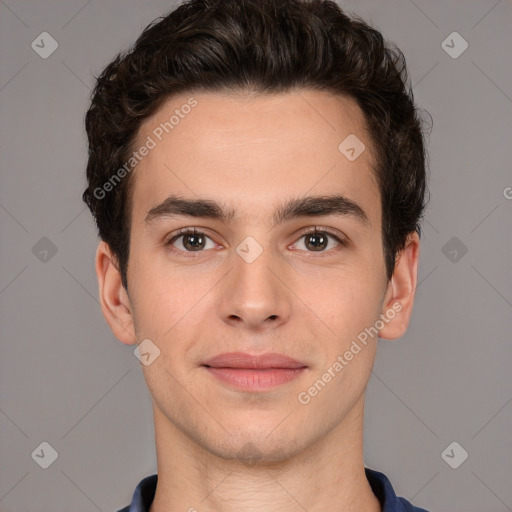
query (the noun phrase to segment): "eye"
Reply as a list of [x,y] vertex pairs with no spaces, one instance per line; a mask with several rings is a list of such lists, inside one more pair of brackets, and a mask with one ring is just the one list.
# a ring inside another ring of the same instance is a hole
[[[216,244],[207,236],[202,232],[195,229],[188,228],[180,230],[165,243],[173,252],[200,252],[204,249],[208,249],[215,248]],[[177,247],[173,244],[180,239],[180,242]],[[211,243],[210,247],[207,247],[207,241],[208,239]]]
[[319,231],[315,226],[314,230],[310,230],[302,234],[299,240],[305,239],[304,244],[306,248],[305,250],[309,252],[327,252],[326,250],[329,245],[330,239],[333,239],[337,244],[335,247],[339,245],[343,246],[347,246],[348,242],[341,237],[327,229],[322,228]]
[[[203,232],[199,231],[194,228],[184,228],[175,233],[164,245],[169,247],[170,251],[180,254],[186,253],[201,252],[206,249],[211,249],[217,246],[215,242]],[[316,227],[305,232],[300,236],[299,240],[305,239],[304,245],[306,252],[328,252],[326,251],[334,248],[328,244],[334,240],[335,244],[334,250],[338,245],[347,246],[348,242],[340,235],[334,233],[330,230],[326,228],[319,229]],[[207,245],[209,240],[210,246]],[[179,240],[179,244],[175,243]]]

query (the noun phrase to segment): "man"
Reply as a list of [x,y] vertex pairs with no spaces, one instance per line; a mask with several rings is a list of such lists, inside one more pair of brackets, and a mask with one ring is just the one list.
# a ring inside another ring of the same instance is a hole
[[130,52],[118,55],[99,77],[85,122],[89,139],[88,187],[83,196],[96,220],[101,239],[95,259],[103,314],[116,337],[126,345],[136,345],[153,403],[158,473],[141,480],[125,512],[298,511],[385,512],[423,511],[395,494],[385,474],[365,467],[363,459],[364,395],[374,362],[378,339],[395,339],[407,332],[417,280],[420,226],[426,188],[424,141],[411,92],[406,88],[405,62],[399,50],[389,48],[378,32],[357,19],[348,18],[334,2],[318,0],[190,0],[146,28]]

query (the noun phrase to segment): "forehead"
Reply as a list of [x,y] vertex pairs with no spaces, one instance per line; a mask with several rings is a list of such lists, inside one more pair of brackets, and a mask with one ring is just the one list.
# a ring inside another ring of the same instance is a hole
[[[212,199],[229,206],[239,214],[235,219],[257,221],[273,215],[275,206],[292,197],[340,193],[364,206],[372,225],[379,225],[380,196],[372,167],[374,161],[361,110],[352,99],[317,91],[301,91],[291,93],[256,96],[204,93],[186,93],[170,97],[155,114],[144,121],[139,129],[135,149],[145,145],[151,148],[135,167],[134,178],[132,217],[134,223],[143,222],[146,213],[172,194],[190,198]],[[346,158],[352,156],[365,147],[356,159]]]

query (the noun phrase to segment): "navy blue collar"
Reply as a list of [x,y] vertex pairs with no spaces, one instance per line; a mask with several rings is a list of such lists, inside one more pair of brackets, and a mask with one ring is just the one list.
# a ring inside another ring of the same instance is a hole
[[[366,476],[374,493],[381,504],[382,512],[429,512],[422,508],[415,507],[409,502],[403,498],[397,497],[389,479],[382,473],[365,467]],[[137,486],[132,498],[131,504],[118,512],[148,512],[153,501],[156,489],[158,478],[157,474],[143,478]]]

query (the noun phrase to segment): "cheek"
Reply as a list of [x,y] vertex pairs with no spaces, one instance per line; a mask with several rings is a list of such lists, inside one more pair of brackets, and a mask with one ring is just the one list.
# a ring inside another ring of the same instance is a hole
[[346,339],[375,320],[378,316],[382,292],[380,283],[381,279],[373,273],[368,266],[352,267],[347,267],[340,269],[323,269],[321,273],[311,277],[302,277],[297,283],[300,287],[300,292],[296,295],[306,298],[305,302],[311,311],[307,314],[314,314],[325,322],[337,339]]
[[138,333],[137,340],[140,336],[154,340],[160,340],[163,334],[178,320],[180,311],[178,306],[182,303],[181,296],[181,289],[171,277],[165,274],[151,258],[141,259],[134,256],[130,261],[131,271],[129,279],[129,287],[131,299],[133,320]]
[[145,262],[138,265],[139,272],[133,277],[136,284],[135,302],[133,309],[134,322],[138,333],[137,339],[149,338],[160,348],[166,367],[175,367],[178,361],[186,359],[189,350],[201,337],[201,329],[204,329],[204,322],[211,314],[213,307],[211,301],[215,299],[212,292],[215,282],[215,275],[211,273],[197,273],[192,279],[190,267],[171,271],[169,264],[159,263],[157,258],[146,258]]

